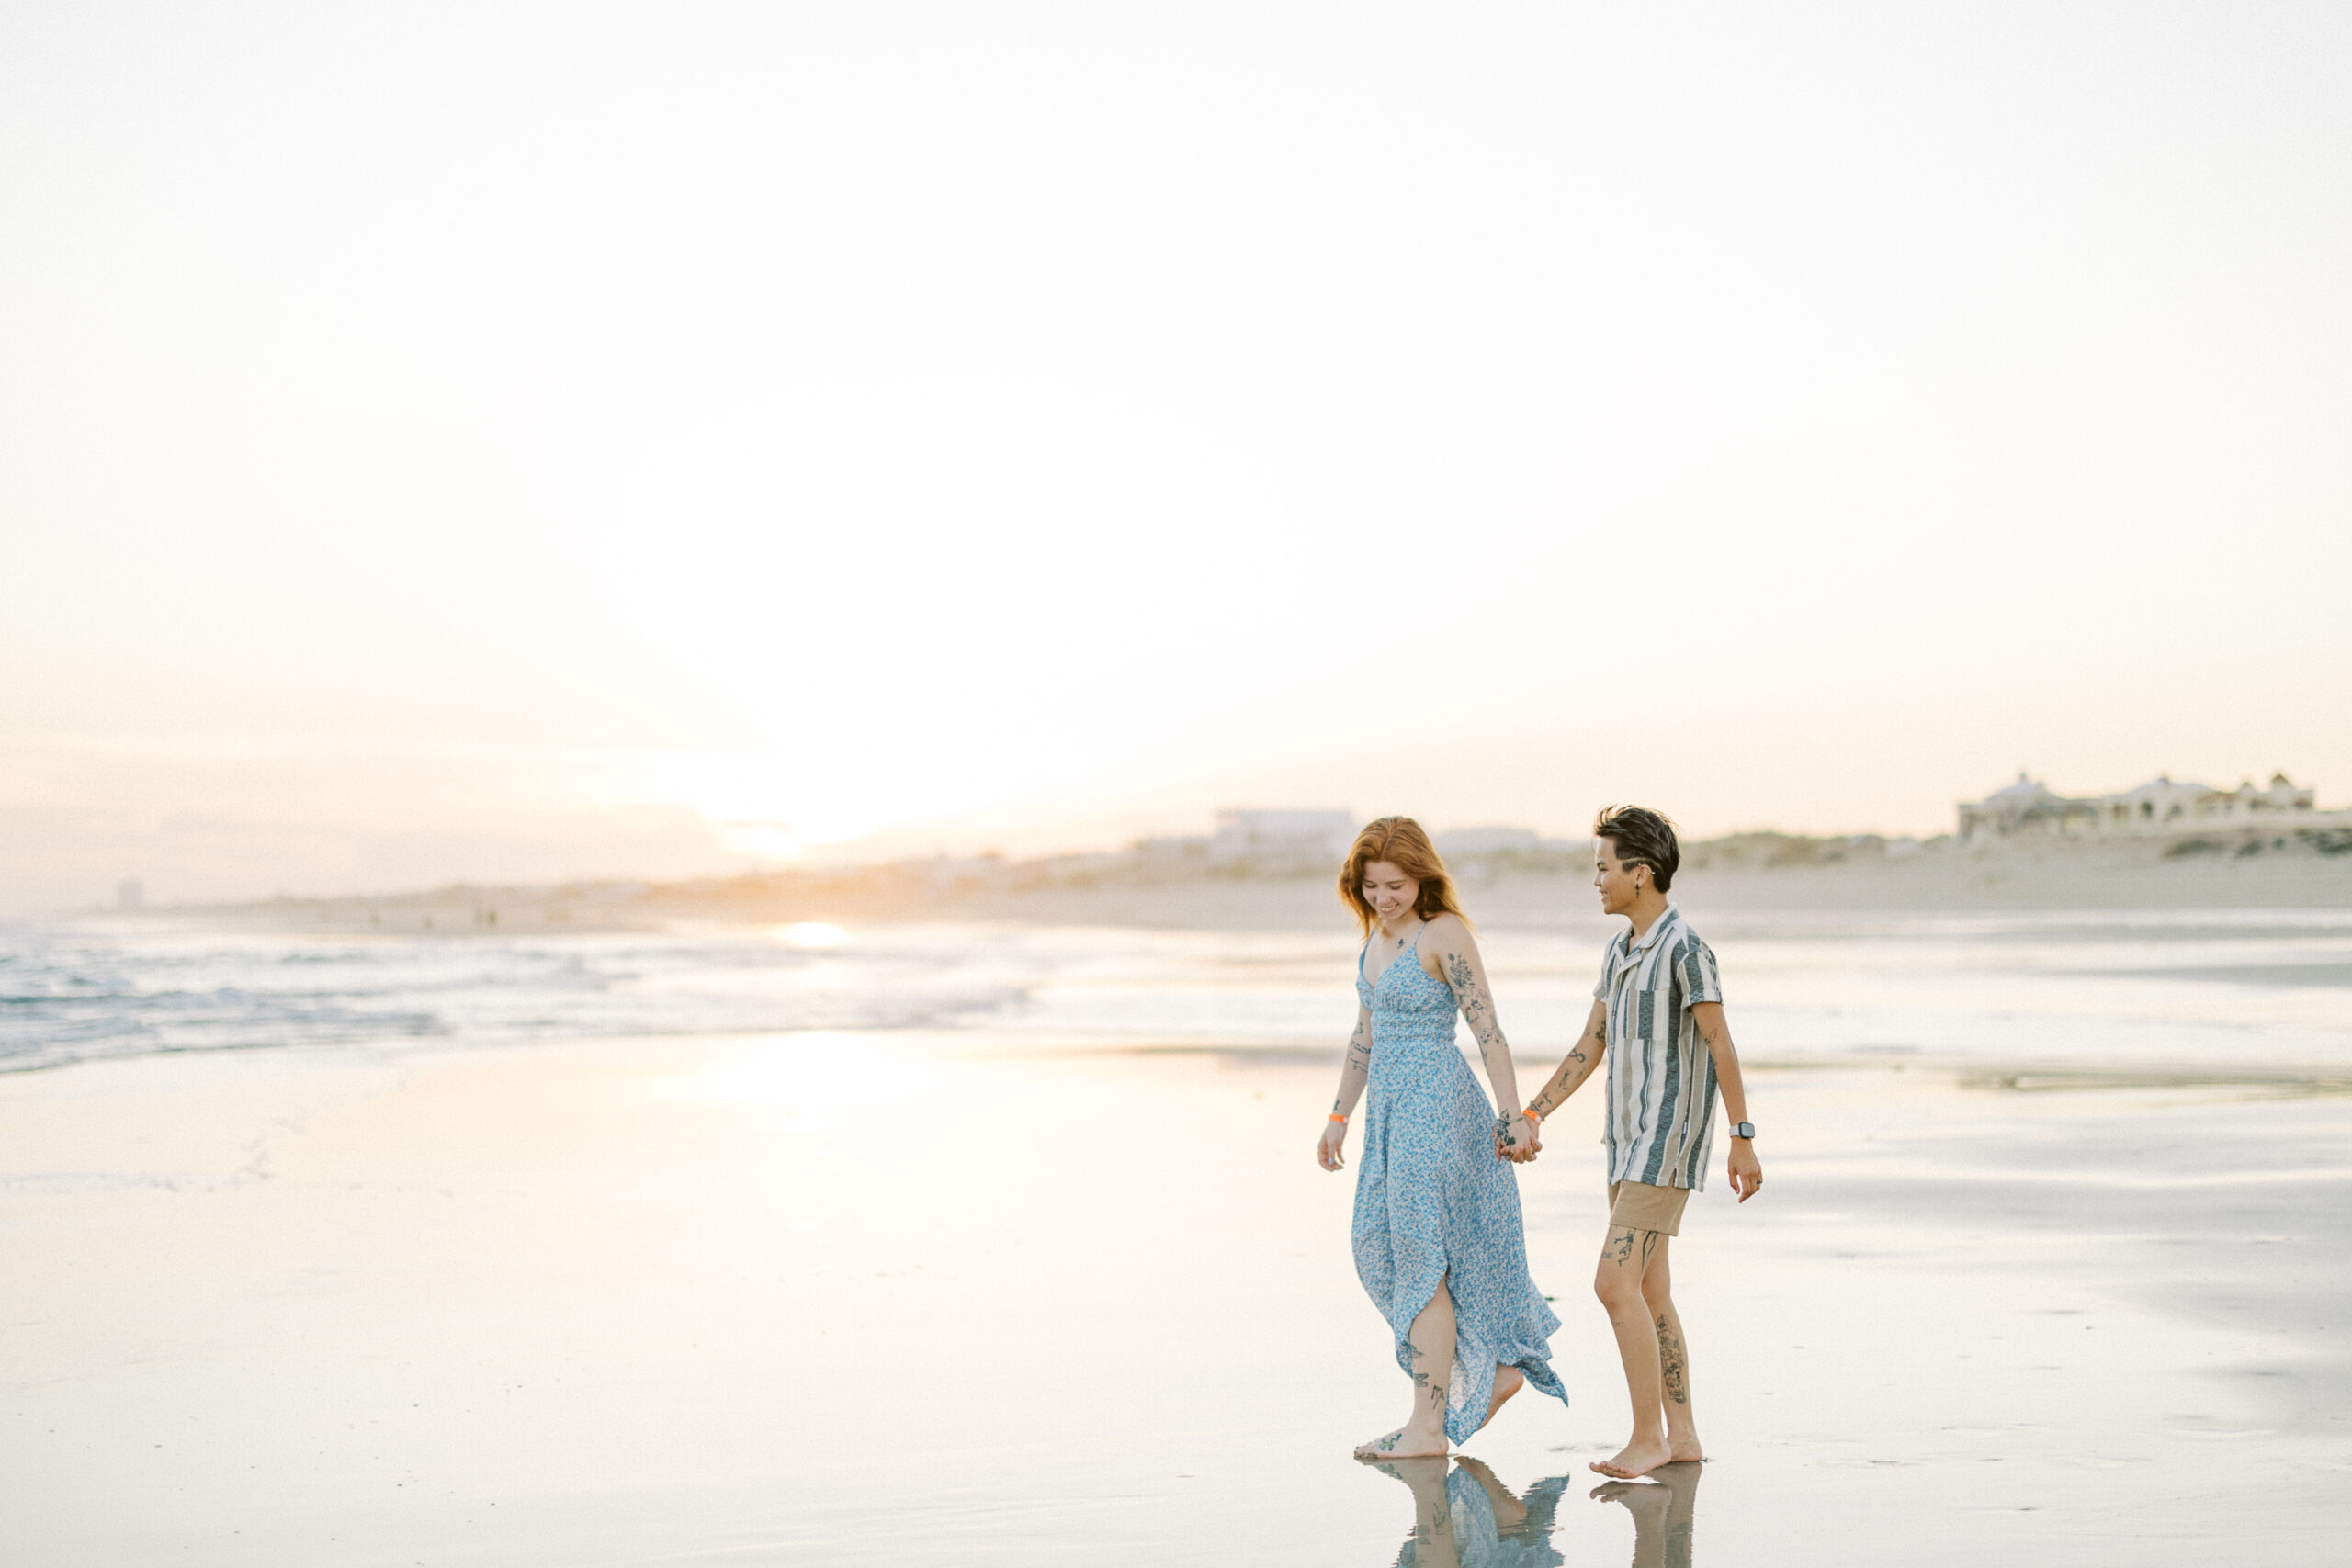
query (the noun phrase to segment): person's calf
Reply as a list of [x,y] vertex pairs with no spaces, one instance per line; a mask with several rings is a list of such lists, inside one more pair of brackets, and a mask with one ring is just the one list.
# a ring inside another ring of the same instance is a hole
[[1663,1411],[1668,1442],[1673,1462],[1697,1461],[1704,1458],[1703,1447],[1697,1434],[1690,1401],[1687,1349],[1682,1338],[1679,1324],[1668,1303],[1667,1310],[1654,1314],[1652,1325],[1657,1344]]

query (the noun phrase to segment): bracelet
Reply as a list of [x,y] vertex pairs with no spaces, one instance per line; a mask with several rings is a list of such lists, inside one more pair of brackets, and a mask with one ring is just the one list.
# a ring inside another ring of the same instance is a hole
[[1348,1119],[1345,1115],[1334,1112],[1328,1116],[1329,1121],[1344,1124]]
[[1522,1108],[1521,1114],[1535,1123],[1540,1128],[1544,1119],[1543,1115],[1533,1108],[1532,1104]]

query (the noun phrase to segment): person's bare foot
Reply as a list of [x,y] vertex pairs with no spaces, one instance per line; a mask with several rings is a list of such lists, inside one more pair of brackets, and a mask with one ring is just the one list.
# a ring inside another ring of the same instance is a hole
[[1705,1457],[1700,1441],[1694,1435],[1682,1438],[1677,1438],[1669,1435],[1668,1441],[1669,1463],[1702,1462]]
[[1442,1432],[1432,1435],[1413,1432],[1410,1428],[1401,1427],[1388,1434],[1358,1446],[1353,1451],[1356,1459],[1373,1461],[1421,1458],[1444,1458],[1450,1452],[1450,1446]]
[[1668,1443],[1662,1438],[1645,1441],[1638,1439],[1630,1443],[1609,1460],[1591,1462],[1588,1467],[1593,1472],[1620,1480],[1631,1480],[1645,1475],[1661,1465],[1670,1462],[1672,1458]]
[[1515,1367],[1503,1366],[1498,1368],[1488,1410],[1481,1427],[1490,1421],[1504,1404],[1525,1385],[1525,1376]]

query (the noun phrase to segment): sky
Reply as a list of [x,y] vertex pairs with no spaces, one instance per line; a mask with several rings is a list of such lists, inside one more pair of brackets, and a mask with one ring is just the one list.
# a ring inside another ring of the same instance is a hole
[[1097,847],[1205,826],[1219,806],[1326,807],[1577,834],[1602,804],[1638,799],[1701,835],[1748,828],[1926,833],[2021,769],[2084,794],[2168,773],[2229,785],[2278,770],[2352,803],[2352,10],[2335,5],[1436,5],[141,6],[18,0],[0,29],[0,913],[90,906],[132,877],[158,902],[489,881],[712,874],[812,858]]

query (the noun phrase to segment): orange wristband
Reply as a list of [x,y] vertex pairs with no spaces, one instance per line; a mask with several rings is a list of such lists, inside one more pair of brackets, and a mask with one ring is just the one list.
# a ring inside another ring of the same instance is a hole
[[1328,1120],[1344,1124],[1348,1119],[1345,1115],[1335,1112],[1329,1115]]
[[1537,1124],[1540,1129],[1543,1120],[1543,1115],[1530,1105],[1523,1108],[1521,1114]]

